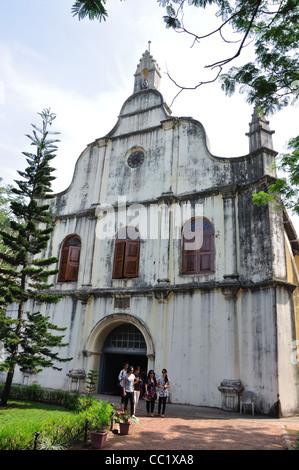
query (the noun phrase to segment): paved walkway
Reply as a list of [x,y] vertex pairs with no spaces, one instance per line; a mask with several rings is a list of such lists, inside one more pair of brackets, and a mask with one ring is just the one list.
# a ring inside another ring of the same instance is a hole
[[[157,451],[194,450],[292,450],[299,436],[299,417],[291,418],[274,419],[263,416],[229,412],[219,409],[186,405],[173,404],[167,403],[165,418],[147,416],[145,400],[140,400],[136,414],[140,421],[140,425],[133,423],[130,428],[130,435],[124,436],[109,432],[106,444],[103,450],[110,451],[125,450],[153,450]],[[98,395],[99,398],[114,404],[114,408],[118,409],[120,398],[117,396]],[[116,430],[118,425],[114,425]]]

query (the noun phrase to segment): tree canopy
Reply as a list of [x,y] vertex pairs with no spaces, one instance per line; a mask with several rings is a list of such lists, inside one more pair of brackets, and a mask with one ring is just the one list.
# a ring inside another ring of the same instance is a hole
[[78,16],[79,20],[83,19],[87,17],[91,20],[96,19],[100,21],[105,20],[108,15],[107,11],[105,8],[106,0],[84,0],[82,1],[78,0],[72,5],[72,10],[73,16]]
[[[215,73],[209,81],[201,80],[194,76],[195,85],[188,88],[182,84],[178,84],[174,77],[170,77],[179,88],[179,93],[186,89],[195,89],[205,84],[219,79],[223,89],[229,96],[238,90],[246,93],[249,104],[253,103],[261,108],[264,114],[272,113],[295,102],[299,95],[299,69],[298,65],[299,23],[299,0],[238,0],[234,1],[224,0],[157,0],[165,10],[164,20],[167,28],[171,28],[178,32],[190,35],[194,44],[199,42],[209,47],[207,40],[212,36],[218,34],[224,43],[230,43],[232,53],[227,57],[205,66]],[[206,33],[199,31],[190,31],[185,23],[184,13],[186,8],[204,9],[213,5],[219,8],[216,14],[220,19],[218,27]],[[72,12],[80,19],[87,17],[91,19],[106,20],[108,13],[105,7],[107,0],[77,0],[73,6]],[[250,43],[254,43],[255,55],[254,61],[248,62],[238,67],[233,64],[234,60],[239,57],[246,46]],[[237,39],[233,41],[227,38],[230,31],[236,34]]]
[[283,171],[285,176],[277,179],[275,183],[269,186],[268,193],[261,191],[257,194],[253,194],[253,202],[259,206],[265,204],[273,203],[278,207],[289,210],[294,214],[299,215],[299,136],[298,136],[289,140],[288,147],[289,152],[278,156],[275,162],[276,169]]
[[[2,245],[0,251],[0,336],[5,352],[5,358],[0,363],[0,370],[7,371],[7,378],[1,400],[1,406],[6,406],[10,391],[16,365],[24,371],[38,372],[43,367],[50,367],[57,368],[55,363],[70,359],[62,359],[58,353],[52,351],[52,347],[61,347],[67,345],[62,342],[63,336],[52,334],[51,330],[61,331],[65,328],[60,328],[49,322],[49,317],[45,317],[39,312],[24,310],[30,306],[33,310],[34,303],[57,303],[61,297],[50,292],[51,285],[48,281],[49,276],[57,273],[58,269],[51,269],[52,265],[57,262],[57,258],[45,258],[41,255],[46,248],[53,228],[49,205],[44,202],[51,196],[51,182],[56,177],[52,176],[53,169],[50,164],[55,155],[57,138],[50,138],[50,134],[58,134],[49,130],[56,116],[47,109],[40,113],[43,125],[39,127],[33,124],[33,135],[27,135],[35,149],[35,153],[24,152],[28,165],[25,171],[17,171],[23,179],[16,181],[17,187],[13,187],[11,191],[18,196],[10,202],[12,214],[10,221],[0,232],[2,239]],[[15,304],[16,308],[13,314],[6,314],[6,306],[10,304]]]

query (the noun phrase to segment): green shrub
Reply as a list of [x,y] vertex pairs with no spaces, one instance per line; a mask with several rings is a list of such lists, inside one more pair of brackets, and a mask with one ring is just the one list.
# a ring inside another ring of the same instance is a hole
[[[76,410],[78,406],[79,393],[71,394],[67,392],[59,390],[49,390],[43,389],[36,383],[29,386],[12,386],[10,394],[10,400],[22,400],[40,402],[45,403],[54,404],[58,406],[62,406],[69,410]],[[0,384],[0,398],[2,393],[4,386],[3,384]]]
[[[44,449],[62,449],[64,445],[82,436],[85,431],[85,426],[88,421],[88,430],[103,428],[109,425],[111,416],[114,411],[112,406],[107,402],[101,401],[94,398],[81,396],[78,394],[70,394],[66,392],[44,390],[36,384],[29,386],[12,388],[11,399],[18,400],[35,401],[59,406],[63,405],[65,409],[71,410],[72,414],[66,413],[54,418],[49,418],[42,422],[19,422],[17,423],[12,420],[6,425],[5,423],[0,429],[0,450],[21,450],[33,447],[36,432],[39,432],[38,442],[40,443],[37,448]],[[0,388],[0,393],[4,387]],[[5,408],[1,413],[5,413]]]

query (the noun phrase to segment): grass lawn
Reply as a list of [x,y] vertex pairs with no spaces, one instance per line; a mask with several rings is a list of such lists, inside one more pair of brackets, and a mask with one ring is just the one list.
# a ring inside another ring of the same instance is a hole
[[8,440],[13,441],[23,436],[23,439],[29,446],[34,439],[34,433],[41,430],[42,423],[53,419],[58,421],[70,418],[74,416],[74,413],[57,406],[38,402],[20,401],[14,401],[10,400],[6,408],[0,408],[0,450],[6,448]]
[[25,424],[33,424],[37,426],[37,430],[41,422],[52,418],[70,415],[70,417],[73,413],[63,408],[48,404],[36,402],[23,401],[19,401],[9,401],[7,408],[0,408],[0,420],[1,428],[8,426],[13,426]]

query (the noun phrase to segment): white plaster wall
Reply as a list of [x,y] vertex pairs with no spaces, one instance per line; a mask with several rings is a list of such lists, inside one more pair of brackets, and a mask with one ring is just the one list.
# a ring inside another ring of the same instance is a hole
[[272,405],[278,400],[278,388],[277,349],[276,315],[275,300],[275,289],[263,289],[254,291],[243,291],[238,300],[238,314],[240,357],[240,378],[245,390],[252,390],[257,396],[257,405],[262,411],[267,413]]
[[78,159],[75,167],[72,181],[69,187],[64,191],[58,194],[56,198],[50,201],[51,211],[54,216],[72,214],[83,211],[89,208],[94,201],[94,188],[100,186],[101,179],[96,179],[96,175],[98,178],[98,169],[102,167],[103,161],[103,150],[99,151],[97,147],[93,148],[87,147],[82,153]]
[[292,354],[294,350],[294,344],[291,343],[296,340],[293,307],[293,301],[290,293],[283,289],[278,288],[276,292],[277,300],[277,339],[278,361],[278,389],[282,407],[282,414],[285,416],[294,414],[299,406],[298,381],[298,367],[292,358]]

